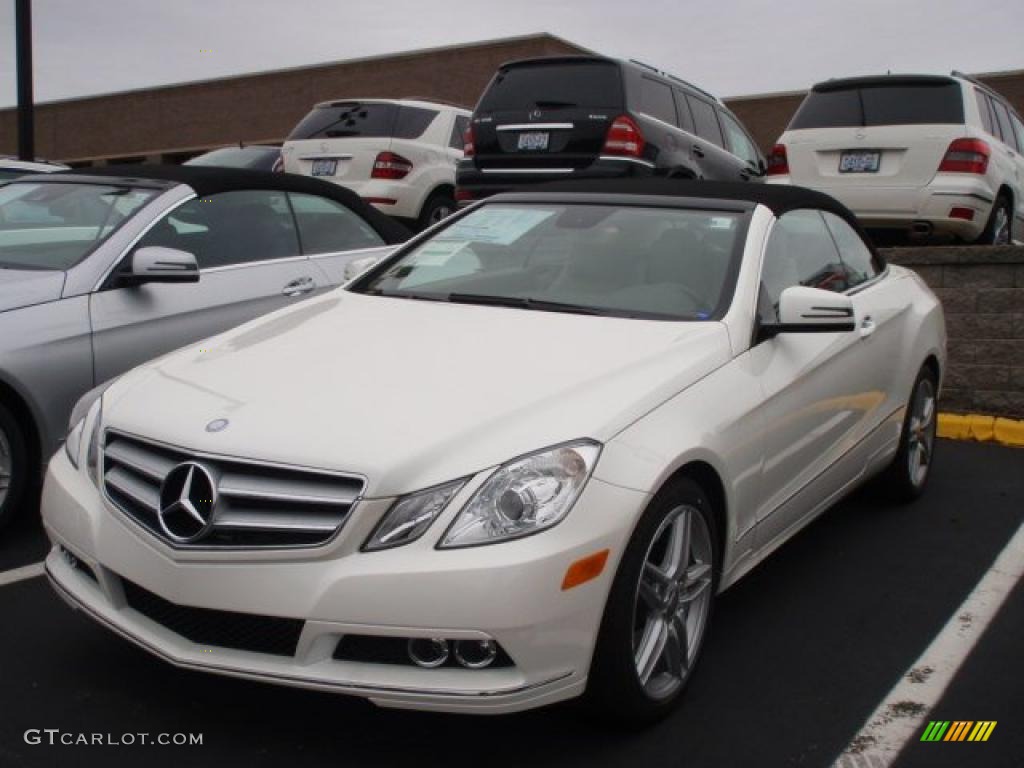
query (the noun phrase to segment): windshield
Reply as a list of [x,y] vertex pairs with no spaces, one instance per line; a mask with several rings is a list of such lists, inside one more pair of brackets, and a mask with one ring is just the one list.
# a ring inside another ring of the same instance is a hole
[[82,259],[155,195],[156,191],[97,184],[14,182],[0,188],[0,268],[19,269],[66,270]]
[[549,311],[656,319],[703,320],[721,317],[731,299],[742,236],[743,215],[735,212],[580,204],[493,204],[472,211],[384,268],[373,272],[352,289],[361,293]]

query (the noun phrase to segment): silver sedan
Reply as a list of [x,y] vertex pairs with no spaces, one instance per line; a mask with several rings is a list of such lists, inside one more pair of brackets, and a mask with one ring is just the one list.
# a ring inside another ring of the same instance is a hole
[[339,186],[302,177],[222,168],[135,166],[23,177],[0,188],[0,527],[10,520],[24,495],[32,490],[48,460],[63,439],[73,405],[84,392],[149,359],[343,283],[347,265],[357,259],[380,256],[407,236],[406,231]]

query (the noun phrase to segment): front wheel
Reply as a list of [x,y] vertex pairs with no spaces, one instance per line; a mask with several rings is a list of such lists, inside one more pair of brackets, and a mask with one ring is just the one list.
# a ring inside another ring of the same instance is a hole
[[13,519],[24,492],[29,475],[28,462],[28,454],[25,440],[17,419],[0,403],[0,530]]
[[683,477],[671,483],[657,495],[643,515],[625,551],[609,595],[588,679],[587,702],[596,713],[618,722],[639,725],[652,722],[668,714],[689,681],[699,657],[711,615],[718,575],[715,523],[708,498],[698,484]]

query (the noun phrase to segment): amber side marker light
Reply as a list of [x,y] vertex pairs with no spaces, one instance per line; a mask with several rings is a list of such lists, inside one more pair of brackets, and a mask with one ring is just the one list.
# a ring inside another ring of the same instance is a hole
[[568,590],[594,579],[602,573],[611,550],[606,549],[587,556],[572,563],[567,570],[561,586],[562,591]]

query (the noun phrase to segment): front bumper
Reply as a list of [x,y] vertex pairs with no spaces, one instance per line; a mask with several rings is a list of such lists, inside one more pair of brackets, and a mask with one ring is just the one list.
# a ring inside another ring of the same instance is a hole
[[[420,542],[377,553],[358,552],[362,537],[388,503],[369,504],[351,514],[375,519],[351,520],[341,532],[360,536],[351,549],[342,542],[273,558],[209,552],[184,554],[170,549],[111,509],[88,480],[60,453],[51,461],[41,503],[45,527],[54,546],[46,560],[47,576],[64,599],[117,633],[175,665],[221,674],[366,697],[378,705],[456,712],[505,713],[544,705],[582,694],[611,579],[633,522],[646,503],[646,495],[591,480],[573,511],[559,526],[531,538],[495,545],[447,552],[432,547],[463,499],[459,497]],[[302,620],[302,627],[294,654],[286,656],[196,644],[133,608],[125,595],[126,580],[178,606]],[[345,634],[397,637],[493,638],[510,655],[512,666],[478,670],[350,661],[332,658],[336,647]],[[559,587],[567,566],[578,558],[606,548],[611,550],[608,566],[599,578],[564,593]],[[93,571],[94,579],[62,557],[61,546]]]

